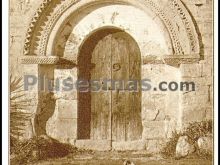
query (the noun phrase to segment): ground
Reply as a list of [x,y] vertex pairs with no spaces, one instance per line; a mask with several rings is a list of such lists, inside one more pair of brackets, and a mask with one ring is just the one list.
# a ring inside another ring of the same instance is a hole
[[160,156],[159,155],[155,156],[153,156],[149,154],[137,152],[107,152],[109,153],[103,152],[92,152],[90,153],[79,153],[70,155],[67,157],[60,159],[44,161],[36,162],[35,164],[33,163],[30,164],[39,165],[123,165],[124,160],[131,160],[136,165],[212,165],[212,161],[210,160],[199,158],[194,156],[190,156],[190,157],[178,160],[172,159],[164,159]]
[[[50,161],[37,163],[34,165],[42,165],[40,164],[47,165],[123,165],[123,161],[121,160],[103,160],[93,159],[91,160],[66,160],[54,161]],[[147,160],[134,160],[135,165],[212,165],[212,162],[208,160],[189,159],[179,160],[180,161],[166,160],[160,160],[160,161],[145,159]]]

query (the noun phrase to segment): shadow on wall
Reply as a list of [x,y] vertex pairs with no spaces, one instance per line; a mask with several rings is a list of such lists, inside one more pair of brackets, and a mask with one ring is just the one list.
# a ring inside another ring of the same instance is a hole
[[54,97],[54,93],[50,92],[51,93],[41,94],[44,95],[40,98],[42,98],[39,102],[36,115],[34,121],[34,125],[35,135],[38,136],[42,135],[46,135],[46,124],[49,119],[54,113],[55,109],[56,101]]

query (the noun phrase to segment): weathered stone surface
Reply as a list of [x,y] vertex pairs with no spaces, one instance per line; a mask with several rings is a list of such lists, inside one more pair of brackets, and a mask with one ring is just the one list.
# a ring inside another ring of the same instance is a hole
[[200,137],[197,142],[198,146],[200,151],[205,151],[209,153],[212,153],[213,151],[213,137],[211,136],[207,136],[209,137]]
[[212,120],[213,118],[213,107],[212,106],[208,106],[206,109],[206,120]]
[[164,144],[164,141],[162,140],[148,140],[146,144],[146,151],[149,153],[154,153],[155,154],[160,152]]
[[73,144],[75,139],[76,139],[77,135],[77,123],[76,119],[58,119],[53,121],[51,120],[48,121],[46,130],[48,135],[64,143],[68,143]]
[[195,151],[195,147],[188,142],[188,137],[186,136],[181,136],[178,141],[176,147],[176,158],[182,158],[188,156],[189,154],[194,152]]
[[58,117],[61,119],[76,119],[77,117],[77,100],[65,100],[61,99],[57,101],[58,107]]
[[170,116],[165,116],[167,117],[165,120],[165,135],[166,133],[165,137],[167,138],[171,138],[173,134],[173,132],[177,131],[179,129],[179,125],[178,125],[180,121],[177,121],[181,119],[175,119],[168,117]]
[[212,64],[205,62],[206,63],[202,63],[202,77],[212,77],[213,75],[213,68]]
[[132,151],[141,150],[145,150],[146,141],[126,141],[124,142],[112,142],[112,148],[113,150],[122,151],[127,151],[125,150]]
[[46,131],[49,136],[53,138],[61,141],[61,142],[74,144],[74,140],[76,140],[77,134],[77,119],[71,118],[60,118],[59,115],[59,110],[57,105],[54,112],[54,113],[47,122],[46,127]]
[[59,90],[55,92],[56,97],[68,100],[76,100],[77,98],[77,92],[75,84],[77,80],[77,69],[75,68],[71,69],[55,69],[54,74],[54,79],[57,80],[55,79],[59,80],[60,84],[60,88]]
[[184,94],[183,98],[185,99],[182,102],[183,105],[186,106],[192,106],[192,108],[197,107],[203,107],[207,105],[209,97],[208,99],[208,85],[207,87],[203,87],[207,90],[205,91],[207,94],[200,93],[200,94],[195,92],[191,92]]
[[183,77],[201,77],[202,73],[202,65],[200,64],[181,64],[180,68],[182,76]]
[[143,120],[150,121],[156,120],[157,117],[159,113],[159,110],[155,109],[149,109],[143,108],[142,117]]
[[149,122],[143,122],[143,129],[142,138],[147,140],[148,139],[157,139],[164,138],[166,136],[165,129],[165,122],[163,121],[153,121]]
[[91,150],[103,151],[107,151],[111,150],[111,141],[105,140],[78,140],[75,142],[75,146],[82,149]]
[[213,28],[213,24],[212,21],[200,21],[199,26],[199,28],[202,34],[212,34],[212,30],[209,30]]
[[199,107],[194,107],[186,106],[188,107],[183,107],[182,117],[184,122],[190,122],[197,121],[201,121],[206,119],[206,107],[202,107],[198,106]]

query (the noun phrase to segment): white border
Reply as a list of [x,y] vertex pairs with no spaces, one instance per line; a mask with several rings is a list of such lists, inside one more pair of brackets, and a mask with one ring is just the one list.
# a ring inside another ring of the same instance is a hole
[[214,122],[214,139],[215,137],[214,146],[214,152],[215,150],[214,157],[214,165],[218,165],[218,0],[213,0],[214,2],[214,97],[214,117],[215,115]]
[[[8,157],[9,150],[8,147],[9,143],[8,142],[8,125],[8,94],[8,65],[8,59],[9,55],[8,48],[9,25],[9,18],[8,14],[9,4],[9,0],[5,0],[1,2],[3,6],[2,9],[2,23],[3,27],[2,32],[3,41],[2,46],[3,47],[2,54],[2,58],[3,74],[2,81],[3,79],[2,86],[3,97],[2,102],[2,132],[3,135],[2,140],[2,164],[5,165],[9,164]],[[214,43],[215,48],[214,55],[214,67],[215,65],[214,72],[214,76],[215,80],[214,91],[215,95],[214,99],[215,103],[214,105],[215,109],[214,108],[215,122],[214,132],[215,134],[215,141],[214,145],[215,151],[215,155],[214,164],[217,165],[218,163],[218,36],[218,0],[214,0],[214,11],[215,9],[214,15],[215,13],[214,22],[214,33],[215,39],[214,37],[215,45]]]
[[9,151],[8,144],[9,146],[8,139],[9,139],[8,136],[8,105],[9,101],[8,90],[9,89],[8,84],[8,64],[9,58],[8,60],[9,54],[8,47],[9,39],[8,41],[9,29],[9,18],[8,14],[9,4],[9,0],[5,0],[3,1],[2,2],[2,26],[2,51],[2,75],[3,73],[2,81],[3,79],[2,86],[2,129],[2,135],[3,133],[2,142],[2,163],[3,165],[7,165],[9,161],[8,160]]

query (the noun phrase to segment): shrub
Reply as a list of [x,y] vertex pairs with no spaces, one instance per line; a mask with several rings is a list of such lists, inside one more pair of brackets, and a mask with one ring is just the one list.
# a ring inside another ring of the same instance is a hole
[[[190,145],[191,144],[195,144],[200,137],[202,137],[212,134],[212,121],[210,120],[207,121],[195,122],[189,124],[181,133],[173,132],[172,136],[162,149],[161,152],[162,156],[163,156],[166,158],[175,157],[176,147],[179,137],[184,136],[188,136]],[[198,148],[196,152],[197,156],[204,158],[204,157],[209,158],[211,157],[210,153],[204,153],[203,151],[199,151]]]
[[197,140],[201,137],[203,137],[209,134],[212,134],[212,121],[210,120],[206,121],[198,122],[190,123],[189,125],[185,130],[183,133],[184,135],[188,136],[189,140],[190,143],[192,144],[196,142],[197,142]]
[[11,153],[11,154],[15,155],[13,159],[11,161],[13,165],[13,162],[16,162],[16,164],[25,164],[29,162],[33,162],[41,160],[46,160],[52,158],[61,158],[66,156],[70,154],[71,153],[75,152],[78,150],[76,148],[68,144],[61,143],[58,141],[54,139],[48,137],[44,135],[44,136],[35,137],[29,140],[22,142],[18,143],[13,149]]
[[180,136],[182,136],[182,134],[178,133],[176,131],[172,133],[172,138],[170,138],[168,142],[166,144],[162,149],[161,152],[162,156],[164,156],[166,158],[170,157],[174,157],[175,156],[176,148],[177,143]]

